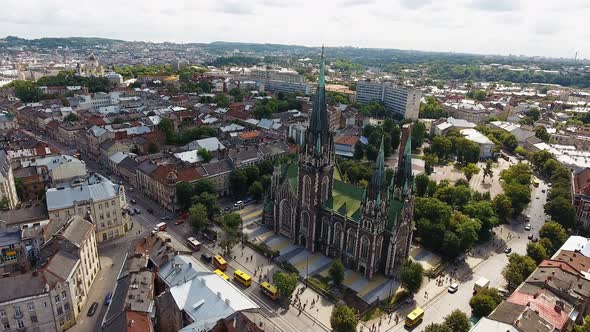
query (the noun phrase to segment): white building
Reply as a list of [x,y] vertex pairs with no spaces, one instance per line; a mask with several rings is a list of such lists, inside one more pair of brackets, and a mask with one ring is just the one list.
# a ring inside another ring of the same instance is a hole
[[459,132],[465,137],[465,138],[476,143],[480,146],[480,158],[482,159],[489,158],[493,156],[494,143],[487,137],[475,129],[464,129]]
[[394,84],[390,82],[377,82],[357,81],[356,100],[360,103],[367,104],[374,100],[382,101],[387,111],[395,115],[401,116],[406,119],[417,120],[419,115],[419,109],[422,96],[422,92],[412,88]]
[[53,156],[21,162],[22,167],[37,167],[37,173],[42,177],[44,181],[49,182],[54,188],[65,182],[76,179],[84,179],[87,175],[87,171],[85,162],[74,157],[65,155],[60,155],[56,156]]
[[128,205],[126,199],[125,191],[122,185],[115,184],[106,178],[98,174],[93,174],[81,185],[74,187],[68,187],[52,188],[46,191],[46,203],[50,220],[66,221],[74,215],[85,216],[89,210],[96,225],[96,233],[99,242],[122,236],[129,230],[130,226],[129,216],[125,211]]

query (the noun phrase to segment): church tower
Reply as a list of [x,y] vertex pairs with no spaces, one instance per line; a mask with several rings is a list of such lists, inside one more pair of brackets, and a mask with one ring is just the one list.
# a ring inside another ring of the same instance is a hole
[[328,120],[325,86],[324,50],[322,46],[319,77],[317,88],[313,101],[313,108],[310,118],[310,123],[305,135],[305,145],[300,153],[299,160],[298,187],[298,214],[296,218],[296,224],[294,237],[295,243],[301,245],[314,252],[319,235],[319,212],[325,201],[332,197],[333,175],[335,159],[334,133],[330,131]]
[[363,207],[363,214],[360,223],[359,235],[361,240],[359,244],[358,266],[356,270],[362,273],[370,279],[375,273],[381,269],[381,262],[384,244],[387,239],[385,234],[388,217],[389,206],[388,195],[388,187],[386,183],[384,149],[384,143],[382,139],[376,162],[375,170],[367,189]]

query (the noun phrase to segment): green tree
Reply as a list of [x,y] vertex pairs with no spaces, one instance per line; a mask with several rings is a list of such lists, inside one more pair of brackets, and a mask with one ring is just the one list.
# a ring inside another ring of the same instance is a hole
[[224,93],[217,93],[214,99],[215,105],[216,103],[218,107],[224,108],[228,107],[230,102],[228,96]]
[[212,156],[211,152],[206,149],[202,148],[197,151],[197,155],[201,157],[202,158],[204,163],[208,163],[212,158]]
[[419,147],[421,147],[424,141],[426,134],[426,129],[425,124],[419,121],[417,121],[413,126],[411,132],[411,139],[412,149],[414,150]]
[[242,219],[239,213],[228,213],[223,216],[223,222],[225,226],[234,231],[237,231],[239,227],[242,223]]
[[422,197],[426,195],[428,185],[430,182],[429,176],[425,174],[421,174],[415,177],[416,192],[417,196]]
[[289,273],[277,271],[273,275],[273,282],[276,286],[281,296],[288,298],[290,298],[292,294],[295,290],[297,285],[297,274],[293,273]]
[[438,163],[438,157],[434,154],[428,154],[424,155],[423,159],[425,163],[425,173],[428,175],[432,173],[434,169],[434,165]]
[[249,187],[248,177],[244,169],[238,169],[240,170],[235,170],[230,173],[230,189],[232,193],[235,197],[242,197],[246,192]]
[[475,164],[474,163],[470,163],[463,167],[462,170],[463,173],[467,179],[467,181],[470,181],[473,175],[475,175],[479,173],[480,172],[480,168]]
[[204,192],[210,193],[213,194],[217,194],[217,191],[215,185],[210,181],[206,179],[201,179],[194,183],[193,187],[193,191],[194,195],[199,195]]
[[463,312],[457,309],[452,312],[452,313],[445,317],[444,321],[444,325],[448,326],[453,332],[468,332],[471,328],[469,320],[467,315]]
[[366,147],[366,156],[369,161],[373,161],[373,162],[377,159],[378,151],[378,150],[374,145],[370,144]]
[[355,332],[358,324],[358,320],[356,314],[353,309],[345,305],[338,305],[333,308],[330,319],[331,327],[334,332]]
[[504,183],[504,194],[510,198],[511,203],[514,214],[519,214],[523,211],[526,206],[530,201],[530,194],[531,190],[529,185],[523,185],[516,183]]
[[486,165],[484,169],[483,170],[483,182],[485,182],[485,178],[490,176],[490,180],[493,176],[493,168],[492,170],[493,163],[491,159],[489,159],[486,161]]
[[208,223],[208,218],[207,209],[204,205],[200,204],[194,204],[189,210],[190,221],[192,225],[196,232],[198,232],[205,228]]
[[499,221],[505,223],[508,221],[508,217],[513,214],[512,203],[509,197],[504,194],[497,194],[492,201],[492,205],[498,217]]
[[335,285],[340,285],[344,279],[344,276],[345,268],[340,259],[335,259],[331,264],[330,268],[329,269],[329,273]]
[[441,136],[437,136],[433,138],[431,147],[431,151],[437,155],[439,159],[443,160],[447,158],[451,153],[452,152],[453,144],[451,140],[449,138]]
[[550,138],[550,134],[549,134],[544,126],[537,126],[535,129],[535,136],[545,142],[549,142]]
[[502,142],[505,148],[510,151],[514,151],[518,145],[518,142],[516,138],[513,134],[508,134]]
[[445,324],[433,323],[431,323],[424,328],[424,332],[454,332],[450,327]]
[[488,240],[491,236],[491,231],[498,223],[498,218],[494,209],[491,201],[487,200],[480,200],[482,201],[472,202],[468,204],[464,207],[464,213],[472,218],[479,220],[481,223],[481,227],[479,235],[479,240]]
[[575,208],[573,206],[570,199],[562,196],[551,199],[547,202],[544,207],[545,213],[549,215],[552,219],[560,224],[566,228],[571,228],[575,226],[576,214]]
[[509,263],[503,268],[502,274],[507,282],[510,288],[514,288],[521,284],[536,268],[535,262],[532,258],[527,256],[522,256],[514,253],[509,256]]
[[7,197],[3,197],[0,201],[0,209],[8,209],[9,207],[9,203],[10,203]]
[[80,117],[74,113],[70,113],[64,117],[64,121],[67,122],[76,122],[80,120]]
[[469,303],[472,310],[473,315],[479,317],[483,317],[487,316],[501,303],[503,299],[501,295],[496,288],[486,288],[480,290],[471,298]]
[[206,209],[208,213],[209,218],[211,218],[215,215],[219,213],[218,197],[217,194],[213,194],[208,192],[202,192],[202,193],[193,197],[193,204],[202,204]]
[[158,125],[158,128],[165,134],[167,143],[170,144],[175,144],[177,139],[177,135],[176,135],[174,123],[171,119],[165,118],[163,119],[162,119]]
[[540,238],[545,238],[551,240],[551,251],[546,253],[550,256],[560,248],[567,239],[568,235],[565,229],[562,225],[558,223],[553,221],[549,221],[544,224],[539,231]]
[[262,185],[260,181],[254,181],[250,186],[248,190],[248,194],[254,198],[254,199],[258,200],[262,199],[264,192],[263,186]]
[[401,284],[406,290],[412,294],[417,293],[421,286],[423,281],[423,269],[422,264],[408,260],[402,264],[400,275],[400,280]]
[[189,183],[185,182],[181,182],[176,185],[176,193],[177,201],[179,204],[181,209],[186,210],[187,210],[191,207],[193,194],[194,196],[193,188]]
[[357,160],[362,160],[364,156],[364,148],[362,143],[359,139],[355,145],[354,148],[354,153],[353,158]]
[[20,201],[24,201],[26,196],[26,190],[24,185],[23,178],[15,178],[14,183],[15,181],[15,187],[17,194],[18,197]]
[[40,100],[41,95],[40,91],[35,83],[31,81],[16,80],[11,82],[8,86],[13,87],[15,91],[15,96],[25,103],[36,102]]
[[546,250],[543,245],[538,242],[537,243],[531,242],[527,243],[527,247],[526,251],[528,256],[532,258],[535,262],[537,264],[538,264],[545,259],[549,258],[548,257]]
[[575,325],[574,330],[576,332],[590,332],[590,315],[588,315],[584,317],[583,324],[581,325]]

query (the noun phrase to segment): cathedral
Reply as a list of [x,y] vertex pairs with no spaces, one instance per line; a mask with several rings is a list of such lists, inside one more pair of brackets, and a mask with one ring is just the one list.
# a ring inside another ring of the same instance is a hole
[[396,276],[400,267],[408,258],[413,232],[413,179],[411,169],[411,151],[410,124],[403,125],[397,168],[390,182],[386,181],[383,141],[380,147],[374,173],[366,188],[349,184],[338,170],[335,157],[334,133],[329,128],[326,99],[324,58],[322,49],[319,78],[309,125],[305,135],[305,145],[301,148],[296,162],[275,167],[269,192],[264,209],[264,222],[278,234],[288,237],[295,244],[300,245],[313,252],[320,252],[331,258],[340,258],[345,266],[369,278],[379,273],[392,277]]

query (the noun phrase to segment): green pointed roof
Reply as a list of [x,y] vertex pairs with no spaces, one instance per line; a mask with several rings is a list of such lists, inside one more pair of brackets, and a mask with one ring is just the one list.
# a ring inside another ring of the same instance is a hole
[[386,177],[385,179],[384,148],[384,141],[382,137],[377,159],[376,164],[375,171],[372,177],[371,181],[369,185],[372,192],[377,194],[377,196],[381,192],[385,185]]
[[355,186],[351,184],[336,180],[334,180],[334,184],[332,197],[325,202],[324,208],[334,213],[356,221],[360,221],[362,213],[361,212],[362,203],[364,199],[365,191],[363,188]]
[[327,132],[329,131],[329,126],[328,122],[327,109],[325,87],[325,73],[324,54],[324,50],[322,46],[322,53],[320,63],[320,71],[318,80],[318,84],[314,100],[312,114],[311,114],[309,130],[316,135],[320,133]]

